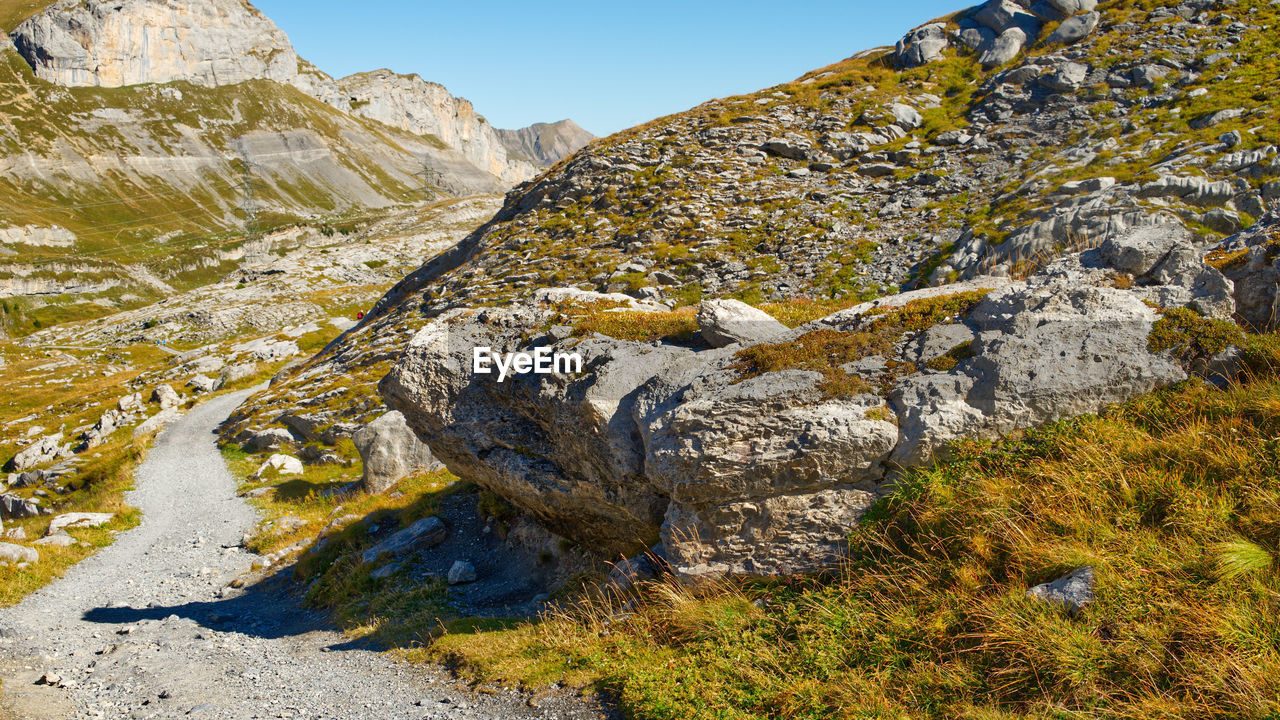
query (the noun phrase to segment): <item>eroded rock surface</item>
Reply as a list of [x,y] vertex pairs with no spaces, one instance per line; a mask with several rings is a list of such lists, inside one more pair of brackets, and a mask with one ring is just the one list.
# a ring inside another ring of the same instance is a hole
[[[828,566],[843,554],[848,530],[874,501],[897,467],[932,463],[956,438],[989,437],[1101,409],[1187,377],[1186,358],[1151,350],[1150,336],[1163,308],[1190,307],[1213,316],[1232,304],[1233,283],[1201,259],[1201,251],[1181,226],[1158,226],[1111,239],[1096,249],[1063,258],[1025,281],[987,278],[954,287],[930,288],[854,307],[772,337],[707,350],[558,331],[554,309],[536,302],[512,308],[452,311],[424,327],[380,387],[385,399],[454,473],[504,496],[558,533],[617,555],[640,549],[658,535],[674,572],[687,576],[799,573]],[[471,353],[479,345],[510,351],[540,346],[583,355],[582,374],[519,375],[499,384],[495,375],[472,374]],[[800,362],[819,339],[834,348],[855,347],[838,372]],[[755,373],[744,371],[745,347],[796,359],[796,365]],[[900,326],[888,319],[933,313],[928,327]]]

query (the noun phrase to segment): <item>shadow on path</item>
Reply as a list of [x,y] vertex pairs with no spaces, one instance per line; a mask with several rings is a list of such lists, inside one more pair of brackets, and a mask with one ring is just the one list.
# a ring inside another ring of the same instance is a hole
[[[341,633],[324,611],[307,609],[301,606],[288,578],[289,569],[284,569],[248,587],[238,596],[214,601],[192,602],[175,605],[153,605],[146,607],[98,607],[84,612],[83,619],[87,622],[111,625],[126,625],[145,620],[161,620],[174,616],[191,620],[203,627],[217,632],[233,632],[263,639],[278,639],[303,635],[313,632]],[[385,650],[369,640],[356,640],[330,645],[331,650]]]

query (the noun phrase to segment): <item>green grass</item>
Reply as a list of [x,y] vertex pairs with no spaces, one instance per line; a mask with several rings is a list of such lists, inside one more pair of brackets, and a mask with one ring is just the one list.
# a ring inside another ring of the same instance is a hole
[[[990,290],[977,290],[912,301],[899,308],[875,308],[865,313],[870,319],[862,329],[851,331],[821,329],[808,332],[793,340],[780,343],[758,345],[738,351],[735,355],[737,362],[731,367],[739,372],[740,381],[783,370],[805,370],[819,373],[824,377],[818,386],[825,398],[850,397],[873,391],[873,386],[869,382],[844,370],[842,365],[876,355],[889,358],[894,344],[905,334],[919,332],[943,322],[952,322],[971,311]],[[890,368],[892,373],[913,371],[915,366]]]
[[[475,681],[539,688],[556,682],[606,694],[635,720],[931,718],[1272,718],[1280,716],[1280,372],[1280,337],[1249,340],[1250,375],[1227,392],[1194,381],[1143,397],[1103,415],[1059,423],[1005,441],[960,443],[954,460],[936,468],[910,470],[855,529],[849,562],[828,576],[695,584],[652,582],[624,612],[621,599],[599,599],[536,621],[447,633],[414,657],[447,662]],[[1087,565],[1097,569],[1096,601],[1075,616],[1025,596],[1027,588]]]
[[53,4],[57,0],[1,0],[0,5],[0,30],[9,33],[25,20]]
[[[268,476],[257,482],[249,477],[270,453],[248,455],[234,445],[224,445],[222,451],[230,469],[241,481],[242,492],[268,487],[271,491],[250,501],[261,510],[264,521],[250,541],[249,548],[258,553],[272,553],[300,543],[311,545],[332,521],[349,517],[360,519],[337,525],[324,535],[327,545],[300,557],[293,571],[298,580],[310,583],[306,599],[314,606],[330,609],[339,625],[352,637],[371,637],[387,645],[405,647],[421,644],[437,634],[440,622],[457,616],[447,603],[443,582],[407,583],[397,577],[378,579],[369,575],[376,566],[362,564],[359,554],[380,539],[367,533],[369,525],[389,523],[398,528],[434,514],[439,502],[449,494],[465,488],[447,471],[432,471],[401,480],[392,492],[370,495],[357,491],[345,495],[331,492],[360,477],[361,467],[354,446],[347,440],[332,450],[347,458],[352,465],[306,466],[303,476]],[[297,519],[288,525],[275,522],[283,518]]]

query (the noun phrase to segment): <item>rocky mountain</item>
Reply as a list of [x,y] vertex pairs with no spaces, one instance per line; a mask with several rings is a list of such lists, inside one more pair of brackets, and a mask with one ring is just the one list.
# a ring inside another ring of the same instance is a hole
[[[0,294],[19,298],[26,314],[57,320],[137,306],[173,290],[216,280],[236,266],[246,240],[259,230],[303,222],[321,228],[427,199],[499,192],[538,173],[531,162],[510,156],[494,129],[467,102],[420,78],[381,71],[335,80],[297,57],[286,35],[255,8],[239,0],[142,0],[73,2],[63,1],[4,9],[12,31],[0,49],[0,168]],[[2,324],[17,329],[11,317]]]
[[[389,291],[369,318],[241,410],[226,437],[250,437],[323,395],[330,421],[349,416],[343,396],[383,376],[382,393],[451,470],[509,499],[555,530],[613,552],[658,538],[687,573],[790,572],[831,557],[831,528],[844,526],[896,463],[925,461],[951,437],[992,434],[1086,411],[1216,365],[1146,342],[1165,312],[1245,320],[1269,295],[1231,290],[1266,285],[1260,268],[1230,281],[1200,257],[1214,242],[1255,222],[1279,196],[1275,88],[1260,79],[1277,70],[1271,31],[1280,21],[1276,5],[1245,0],[1043,2],[992,0],[910,31],[896,47],[867,51],[781,86],[704,105],[592,143],[542,177],[514,189],[495,218]],[[474,340],[515,349],[537,340],[582,349],[591,357],[587,379],[558,383],[542,376],[514,390],[461,381],[458,350]],[[794,540],[793,555],[760,554],[764,537]],[[861,300],[928,286],[945,288],[867,306]],[[835,465],[785,460],[804,447],[821,456],[840,457]],[[1041,352],[1057,346],[1035,328],[1052,326],[1066,345],[1052,359]],[[1237,258],[1260,253],[1256,268],[1271,267],[1273,252],[1236,248]],[[828,530],[806,510],[815,504],[833,509]],[[766,426],[770,437],[749,440],[733,428]],[[724,315],[754,331],[724,331],[717,317]],[[704,535],[705,544],[681,544],[684,532]],[[747,307],[717,308],[718,299],[745,301]]]
[[498,130],[499,136],[503,143],[508,149],[532,160],[539,165],[549,166],[576,152],[596,138],[568,118],[555,123],[538,123],[519,130]]
[[442,85],[427,82],[416,75],[397,75],[386,69],[353,75],[339,80],[337,84],[351,112],[420,135],[427,135],[438,138],[450,147],[458,149],[473,164],[512,184],[529,179],[538,173],[529,162],[508,155],[507,147],[500,136],[467,100],[453,97]]

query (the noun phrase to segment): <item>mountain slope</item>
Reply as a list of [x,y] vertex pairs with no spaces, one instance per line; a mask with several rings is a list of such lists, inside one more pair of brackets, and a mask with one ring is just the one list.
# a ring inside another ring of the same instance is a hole
[[[1041,38],[994,68],[958,39],[983,9],[997,8],[1020,22],[1031,15],[1014,3],[991,2],[947,18],[942,30],[956,41],[924,66],[901,68],[893,50],[875,49],[758,93],[713,101],[593,143],[537,180],[512,190],[502,211],[458,247],[407,278],[380,302],[377,314],[312,361],[290,393],[303,396],[333,389],[326,377],[381,378],[413,329],[450,308],[511,303],[539,287],[566,286],[626,293],[679,306],[707,297],[738,297],[757,304],[809,297],[829,311],[903,285],[939,283],[987,272],[1025,274],[1063,251],[1100,242],[1126,228],[1166,220],[1183,222],[1209,240],[1249,223],[1280,195],[1276,157],[1276,86],[1262,79],[1280,73],[1269,28],[1280,25],[1280,7],[1258,0],[1234,3],[1114,0],[1098,4],[1095,30],[1073,43],[1049,42],[1060,22],[1036,20]],[[269,396],[246,410],[246,422],[270,422],[269,412],[288,403]]]
[[[416,76],[368,73],[336,81],[297,56],[284,33],[252,6],[239,0],[143,0],[35,3],[4,0],[0,14],[13,37],[0,40],[0,276],[0,295],[16,298],[23,315],[47,306],[46,318],[86,317],[140,304],[180,288],[215,280],[234,267],[244,242],[260,230],[300,222],[337,224],[437,197],[495,193],[538,173],[533,164],[514,158],[471,104]],[[11,316],[0,324],[20,333]]]
[[498,130],[499,136],[504,144],[511,150],[531,159],[539,165],[549,166],[574,153],[595,139],[595,136],[585,130],[568,118],[555,123],[539,123],[517,130]]

